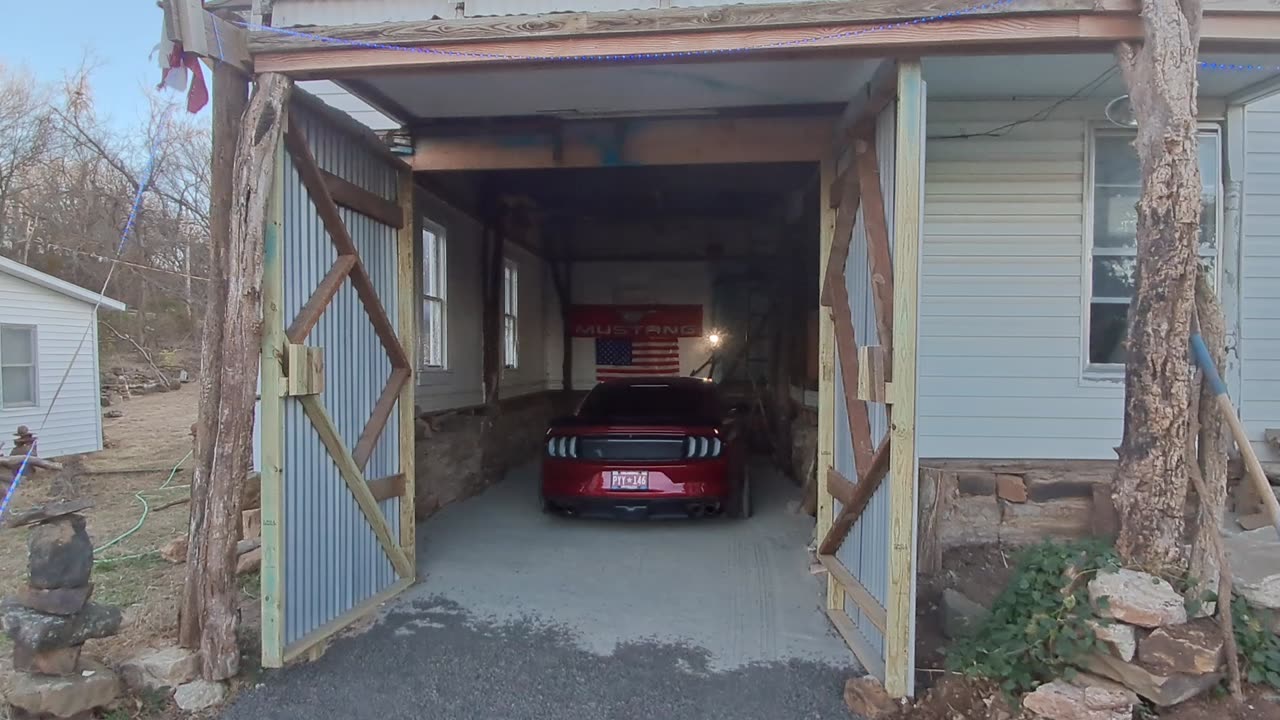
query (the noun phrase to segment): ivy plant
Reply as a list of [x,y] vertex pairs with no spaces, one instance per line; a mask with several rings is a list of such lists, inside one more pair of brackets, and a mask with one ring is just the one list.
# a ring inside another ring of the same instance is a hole
[[1233,593],[1232,606],[1232,618],[1241,664],[1241,671],[1248,682],[1258,684],[1264,683],[1280,690],[1280,638],[1267,627],[1242,597]]
[[[1100,540],[1062,543],[1048,541],[1025,549],[1018,555],[1013,575],[1008,586],[996,600],[989,615],[966,636],[959,638],[948,651],[947,666],[952,671],[997,682],[1008,695],[1012,696],[1032,689],[1041,683],[1060,677],[1069,679],[1075,675],[1075,663],[1100,646],[1091,622],[1108,623],[1097,617],[1088,597],[1087,583],[1098,572],[1117,569],[1118,561],[1113,550]],[[1099,601],[1105,607],[1106,597]]]

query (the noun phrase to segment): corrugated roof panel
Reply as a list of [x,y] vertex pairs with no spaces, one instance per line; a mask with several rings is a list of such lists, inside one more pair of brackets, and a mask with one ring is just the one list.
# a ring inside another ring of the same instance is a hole
[[[532,15],[572,12],[616,12],[659,9],[662,3],[657,0],[276,0],[273,11],[273,21],[276,26],[365,24],[369,23],[429,20],[433,18],[484,17]],[[774,4],[812,0],[738,0],[734,3],[723,0],[671,0],[669,7],[706,8],[740,5]]]
[[614,12],[632,10],[655,9],[659,7],[659,0],[467,0],[465,10],[467,17],[526,15],[531,15],[562,12]]

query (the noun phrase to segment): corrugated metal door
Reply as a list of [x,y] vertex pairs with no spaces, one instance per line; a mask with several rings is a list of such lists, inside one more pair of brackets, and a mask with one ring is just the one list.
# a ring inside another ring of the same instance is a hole
[[266,240],[260,455],[263,486],[263,663],[275,667],[310,649],[414,581],[412,366],[407,348],[414,348],[412,184],[407,169],[375,142],[304,96],[292,103]]
[[830,306],[823,378],[830,407],[819,409],[827,417],[829,460],[819,510],[819,557],[829,572],[827,614],[865,666],[895,696],[911,693],[913,673],[916,487],[915,394],[919,243],[923,193],[924,87],[918,63],[905,62],[886,66],[872,83],[865,110],[849,131],[850,145],[828,165],[833,180],[825,206],[835,208],[830,241],[825,241],[823,303]]

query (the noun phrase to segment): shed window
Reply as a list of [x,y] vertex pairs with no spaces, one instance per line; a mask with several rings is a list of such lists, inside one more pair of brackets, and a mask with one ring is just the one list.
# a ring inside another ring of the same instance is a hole
[[422,230],[422,321],[420,341],[421,366],[425,369],[441,369],[445,367],[446,353],[446,243],[443,231],[435,227],[427,227]]
[[504,363],[506,368],[514,370],[518,365],[518,267],[513,261],[506,261],[504,265],[503,282],[503,317]]
[[0,403],[5,407],[35,406],[38,402],[37,385],[37,355],[36,330],[34,326],[12,325],[0,325]]
[[[1091,188],[1092,215],[1087,338],[1087,366],[1099,369],[1119,368],[1124,362],[1129,308],[1135,287],[1137,204],[1141,191],[1140,166],[1134,145],[1135,132],[1107,129],[1093,134]],[[1215,281],[1218,268],[1220,224],[1220,139],[1216,129],[1200,132],[1199,159],[1203,188],[1203,204],[1199,248],[1200,261]]]

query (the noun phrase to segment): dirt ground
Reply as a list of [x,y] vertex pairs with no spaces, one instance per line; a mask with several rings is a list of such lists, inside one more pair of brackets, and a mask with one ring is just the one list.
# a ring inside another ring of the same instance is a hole
[[[176,633],[176,612],[183,576],[183,566],[166,563],[156,552],[168,540],[185,533],[189,517],[185,503],[161,509],[164,505],[187,497],[192,463],[188,454],[192,446],[189,431],[197,412],[199,386],[190,383],[173,392],[151,394],[116,403],[109,409],[123,412],[122,418],[103,418],[105,450],[96,453],[59,459],[67,466],[61,473],[42,471],[25,479],[14,498],[12,509],[18,511],[56,499],[88,498],[95,504],[86,514],[89,533],[96,547],[101,548],[93,576],[95,600],[123,607],[125,622],[120,636],[88,644],[88,653],[114,663],[137,648],[171,642]],[[9,595],[25,581],[27,529],[0,529],[0,595]],[[0,635],[0,681],[12,672],[7,638]],[[136,494],[141,492],[152,508],[140,526],[144,508]],[[113,546],[102,547],[119,538]]]

